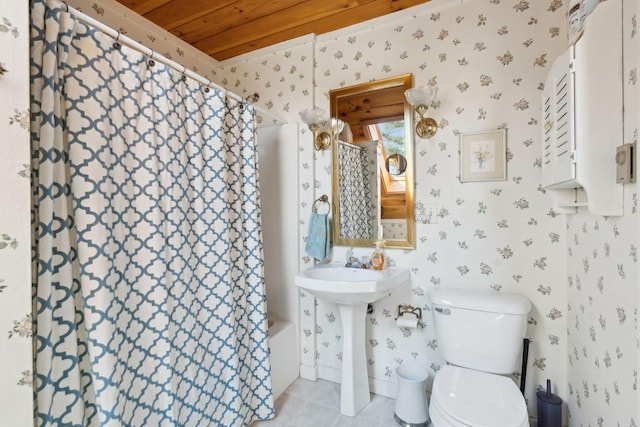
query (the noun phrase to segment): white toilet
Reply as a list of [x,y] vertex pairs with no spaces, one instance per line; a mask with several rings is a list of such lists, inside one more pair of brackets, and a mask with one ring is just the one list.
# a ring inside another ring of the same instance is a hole
[[528,415],[525,401],[519,389],[511,378],[501,375],[513,373],[520,358],[526,329],[526,319],[532,305],[528,299],[520,295],[451,288],[437,288],[429,293],[432,304],[435,331],[440,353],[449,364],[440,369],[434,379],[429,410],[429,414],[434,427],[529,427]]

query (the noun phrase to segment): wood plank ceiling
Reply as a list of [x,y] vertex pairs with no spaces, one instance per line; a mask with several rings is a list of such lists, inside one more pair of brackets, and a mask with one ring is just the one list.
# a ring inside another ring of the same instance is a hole
[[261,48],[311,33],[322,34],[430,1],[428,0],[231,0],[118,0],[118,2],[168,31],[217,60],[222,61]]

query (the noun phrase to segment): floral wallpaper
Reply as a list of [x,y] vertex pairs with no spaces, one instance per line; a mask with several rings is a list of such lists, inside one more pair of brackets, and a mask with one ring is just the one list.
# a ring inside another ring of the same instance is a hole
[[406,225],[406,221],[390,220],[382,220],[383,236],[388,239],[393,239],[402,240],[406,239],[407,234]]
[[[375,305],[373,313],[367,316],[367,351],[373,392],[395,396],[395,368],[405,361],[424,363],[434,375],[443,364],[434,335],[428,297],[429,289],[439,286],[457,286],[523,294],[533,301],[526,332],[531,341],[525,395],[530,413],[535,419],[535,391],[551,378],[554,390],[564,401],[569,426],[637,426],[639,421],[637,384],[640,338],[638,330],[637,249],[638,244],[637,185],[625,185],[625,216],[618,218],[595,217],[582,209],[575,215],[559,215],[540,185],[540,96],[552,60],[567,48],[568,0],[438,0],[377,20],[318,37],[310,36],[220,63],[204,58],[140,18],[123,12],[113,0],[86,2],[73,0],[80,9],[133,37],[244,97],[258,94],[260,106],[293,123],[299,122],[298,111],[315,105],[329,110],[328,94],[331,89],[412,72],[415,85],[438,85],[439,94],[428,114],[439,122],[439,133],[429,141],[415,137],[416,206],[425,206],[434,216],[418,225],[416,250],[386,250],[387,264],[411,267],[411,285]],[[299,293],[301,376],[339,380],[342,352],[342,331],[337,307]],[[298,205],[280,208],[298,210],[299,268],[311,266],[314,261],[304,253],[310,207],[319,194],[331,194],[330,152],[313,152],[310,132],[300,123],[296,140],[286,141],[280,146],[291,160],[280,167],[297,170]],[[460,183],[458,148],[460,134],[497,129],[507,130],[507,179],[503,181]],[[624,0],[625,74],[625,142],[637,141],[639,113],[637,1]],[[399,329],[393,320],[399,303],[409,303],[424,309],[423,329]],[[1,228],[6,246],[0,250],[0,263],[24,246],[14,227]],[[8,322],[8,342],[17,343],[29,310],[17,312]],[[343,263],[346,256],[370,256],[371,249],[334,247],[331,262]],[[6,105],[7,127],[17,132],[24,105]],[[13,179],[29,176],[20,156],[13,156]],[[13,67],[0,56],[5,74],[0,79],[0,88]],[[13,286],[3,267],[0,286]],[[292,278],[281,278],[291,292],[297,292]],[[0,38],[10,37],[11,27]]]
[[[267,105],[282,115],[315,105],[327,109],[330,89],[411,72],[416,85],[438,85],[439,94],[428,114],[439,122],[440,132],[430,140],[416,139],[416,206],[427,206],[435,215],[428,221],[417,223],[417,250],[386,250],[390,265],[406,265],[412,269],[411,286],[378,303],[367,319],[369,373],[375,393],[395,395],[395,368],[405,361],[419,361],[436,373],[443,363],[431,325],[427,290],[437,286],[458,286],[524,294],[533,302],[526,333],[531,340],[527,378],[526,398],[531,416],[536,417],[536,392],[551,378],[554,392],[565,399],[569,425],[617,425],[637,426],[636,405],[628,405],[625,413],[616,414],[614,403],[637,402],[637,298],[635,289],[617,299],[599,292],[598,298],[609,307],[596,326],[601,329],[593,342],[594,295],[584,292],[587,283],[610,283],[608,289],[617,289],[613,275],[628,284],[636,282],[636,250],[635,185],[628,186],[625,217],[617,219],[594,218],[582,209],[576,216],[559,215],[540,185],[540,98],[546,75],[553,60],[567,48],[567,1],[476,0],[460,2],[434,2],[408,10],[393,22],[381,21],[318,37],[312,50],[284,49],[236,62],[217,73],[242,90],[286,94],[289,88],[292,96]],[[302,374],[338,380],[342,354],[342,333],[337,307],[300,293]],[[493,129],[507,129],[507,181],[460,183],[458,149],[460,134]],[[330,158],[327,153],[313,153],[303,129],[299,145],[299,202],[301,243],[305,238],[309,203],[318,194],[331,193]],[[393,321],[398,303],[409,303],[424,309],[423,329],[399,329]],[[312,93],[299,93],[300,84],[295,73],[285,71],[308,66],[311,57],[315,63]],[[331,260],[342,264],[347,256],[369,256],[370,249],[337,247]],[[635,37],[635,12],[627,13],[630,1],[625,2],[629,38]],[[638,67],[627,62],[628,89],[636,85]],[[596,360],[602,367],[602,379],[595,383],[590,377]],[[300,267],[313,263],[301,250]],[[583,403],[599,394],[600,405]],[[570,330],[582,321],[581,336]],[[606,344],[607,340],[628,342],[625,346]],[[628,44],[627,50],[638,49],[638,42]],[[627,135],[634,135],[635,129],[627,129]],[[625,258],[621,266],[615,260]]]
[[0,211],[0,349],[0,383],[4,385],[0,391],[0,413],[12,415],[2,417],[14,426],[32,426],[32,359],[30,213],[30,194],[29,179],[30,175],[29,128],[29,51],[28,4],[20,2],[3,2],[0,6],[0,96],[4,101],[0,106],[0,133],[4,136],[0,141],[0,198],[3,207]]
[[[640,299],[638,284],[638,250],[639,242],[638,191],[637,184],[628,184],[624,190],[624,216],[605,218],[592,215],[581,209],[577,215],[568,216],[567,233],[567,255],[568,259],[567,284],[568,303],[566,313],[567,330],[568,392],[567,400],[570,425],[584,427],[626,426],[633,427],[640,425],[640,394],[638,390],[638,377],[640,366],[640,333],[638,327],[638,310]],[[640,38],[637,20],[640,10],[637,0],[623,0],[623,32],[624,62],[623,79],[625,110],[624,142],[638,142],[640,115],[640,85],[637,79],[640,55]]]
[[[548,197],[540,188],[540,128],[539,122],[541,89],[552,59],[566,47],[565,7],[562,2],[524,2],[476,0],[462,3],[442,2],[418,9],[414,14],[396,22],[373,26],[354,33],[318,39],[316,56],[319,104],[327,103],[329,89],[410,72],[414,74],[414,85],[433,85],[440,89],[429,113],[439,124],[439,132],[428,141],[415,137],[416,203],[435,207],[435,221],[417,224],[417,248],[413,251],[386,250],[388,259],[393,263],[410,267],[412,272],[411,288],[376,303],[374,313],[368,317],[368,340],[369,372],[379,393],[394,393],[395,370],[401,363],[415,361],[428,366],[434,376],[445,362],[439,355],[429,308],[428,290],[438,286],[454,286],[523,294],[532,301],[533,308],[528,318],[527,336],[531,339],[526,392],[530,414],[535,415],[535,390],[550,378],[557,394],[565,397],[566,323],[565,262],[565,217],[555,212]],[[459,138],[462,133],[507,129],[507,181],[461,183],[459,179]],[[339,370],[341,357],[340,322],[336,307],[319,301],[313,333],[318,344],[316,361],[326,371]],[[399,303],[407,303],[423,308],[425,327],[420,329],[399,329],[393,320]],[[321,172],[319,180],[328,187],[331,178]],[[341,261],[339,250],[334,260]]]

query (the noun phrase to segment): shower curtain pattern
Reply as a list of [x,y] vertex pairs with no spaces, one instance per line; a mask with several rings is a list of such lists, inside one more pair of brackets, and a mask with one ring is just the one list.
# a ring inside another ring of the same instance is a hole
[[367,153],[361,149],[341,142],[338,146],[340,197],[340,237],[346,239],[373,239],[374,234],[372,216],[372,194],[369,179],[369,173]]
[[274,415],[268,352],[253,109],[230,99],[221,90],[207,90],[161,63],[153,65],[144,55],[124,47],[115,48],[111,37],[77,22],[53,2],[34,0],[32,4],[32,91],[34,283],[36,339],[36,419],[38,425],[239,426]]

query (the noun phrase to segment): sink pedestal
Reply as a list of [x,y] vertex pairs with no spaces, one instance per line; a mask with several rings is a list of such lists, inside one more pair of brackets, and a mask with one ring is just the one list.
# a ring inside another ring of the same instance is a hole
[[340,411],[343,415],[354,416],[363,408],[370,403],[370,395],[366,355],[365,325],[366,319],[367,304],[348,305],[344,304],[338,304],[341,319],[343,332],[343,349],[341,383],[341,398]]
[[405,268],[388,268],[380,271],[331,265],[319,265],[297,273],[295,279],[296,285],[315,297],[338,305],[340,317],[342,322],[343,344],[341,390],[341,413],[348,416],[354,416],[370,402],[369,384],[366,354],[366,340],[365,333],[367,305],[384,298],[401,285],[409,282],[410,278],[409,270]]

